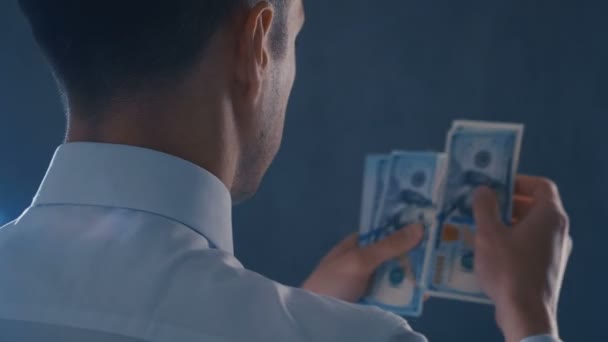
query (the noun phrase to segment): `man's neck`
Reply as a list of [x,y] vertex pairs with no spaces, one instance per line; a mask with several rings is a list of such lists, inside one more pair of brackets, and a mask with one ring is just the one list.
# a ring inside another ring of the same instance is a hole
[[105,114],[100,116],[104,120],[87,121],[80,118],[79,112],[72,110],[69,116],[66,142],[93,142],[128,145],[151,149],[169,154],[191,162],[207,170],[218,177],[230,190],[234,180],[238,147],[229,114],[225,115],[218,111],[195,112],[184,110],[180,111],[179,106],[174,106],[170,111],[159,108],[143,108],[139,106],[122,106],[110,110]]

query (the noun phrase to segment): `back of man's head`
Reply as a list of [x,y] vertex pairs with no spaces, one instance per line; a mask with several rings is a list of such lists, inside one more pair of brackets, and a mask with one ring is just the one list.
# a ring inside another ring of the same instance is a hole
[[280,146],[286,109],[295,76],[295,40],[305,20],[302,1],[274,0],[18,0],[32,27],[33,33],[51,66],[67,107],[69,122],[66,141],[90,141],[132,145],[160,150],[190,161],[213,172],[230,188],[234,198],[245,198],[253,194]]
[[[88,106],[99,106],[123,91],[135,91],[174,82],[199,61],[212,35],[237,7],[251,5],[259,0],[173,0],[169,1],[119,0],[18,0],[32,27],[35,37],[45,54],[62,89]],[[275,5],[285,0],[274,0]]]

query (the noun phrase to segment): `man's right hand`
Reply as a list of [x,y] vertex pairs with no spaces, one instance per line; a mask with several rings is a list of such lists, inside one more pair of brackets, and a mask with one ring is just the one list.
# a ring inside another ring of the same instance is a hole
[[475,240],[475,260],[476,270],[481,287],[495,303],[497,322],[508,342],[518,342],[529,336],[547,334],[558,337],[556,316],[558,299],[567,262],[572,246],[572,241],[569,234],[569,222],[555,184],[546,179],[527,176],[519,176],[516,182],[514,213],[514,227],[506,227],[502,221],[496,196],[492,191],[486,188],[479,189],[475,195],[474,210],[477,229]]

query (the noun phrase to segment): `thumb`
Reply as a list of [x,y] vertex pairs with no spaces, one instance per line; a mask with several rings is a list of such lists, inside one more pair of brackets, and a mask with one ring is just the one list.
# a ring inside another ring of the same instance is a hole
[[482,187],[477,190],[474,195],[473,205],[474,217],[478,231],[483,234],[493,232],[499,227],[503,226],[500,216],[499,206],[497,196],[493,191],[486,187]]
[[414,224],[401,229],[384,239],[366,247],[360,250],[363,262],[368,270],[374,270],[383,263],[389,260],[402,255],[414,248],[420,243],[424,235],[424,228],[422,224]]

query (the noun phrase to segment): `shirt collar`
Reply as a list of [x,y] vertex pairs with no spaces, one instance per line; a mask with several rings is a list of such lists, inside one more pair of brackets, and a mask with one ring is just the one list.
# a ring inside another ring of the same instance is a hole
[[33,201],[32,206],[51,205],[87,205],[119,208],[144,211],[163,216],[183,224],[203,235],[213,246],[233,254],[231,215],[232,204],[229,191],[221,181],[209,172],[185,160],[157,151],[132,146],[94,143],[69,143],[60,146],[55,153],[45,177]]

